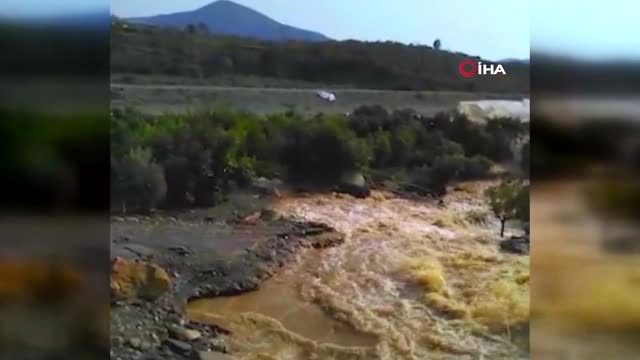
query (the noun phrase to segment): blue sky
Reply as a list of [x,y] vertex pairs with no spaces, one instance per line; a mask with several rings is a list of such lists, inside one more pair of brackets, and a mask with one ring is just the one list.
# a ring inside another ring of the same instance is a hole
[[[529,58],[529,9],[527,0],[362,0],[236,0],[235,2],[248,6],[280,22],[307,29],[321,32],[334,39],[391,40],[407,43],[418,43],[431,45],[436,38],[441,38],[443,48],[459,51],[495,60],[509,57]],[[112,0],[112,12],[119,16],[141,16],[195,9],[213,0],[182,0],[178,1],[146,0]]]
[[[234,0],[239,3],[253,8],[283,23],[321,32],[336,39],[393,40],[408,43],[431,44],[435,38],[441,38],[444,48],[460,51],[494,60],[510,57],[528,58],[530,47],[590,58],[626,57],[640,59],[640,1],[633,0],[385,0]],[[31,15],[60,14],[109,8],[109,0],[0,0],[0,15]],[[112,12],[120,16],[139,16],[190,10],[206,4],[213,0],[110,0]]]
[[558,53],[564,53],[589,58],[601,59],[614,57],[640,59],[640,1],[634,0],[531,0],[532,49],[544,49]]

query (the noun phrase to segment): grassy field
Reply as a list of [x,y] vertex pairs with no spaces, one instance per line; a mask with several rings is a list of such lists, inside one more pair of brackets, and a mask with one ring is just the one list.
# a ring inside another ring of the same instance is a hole
[[220,106],[260,113],[271,113],[292,110],[306,114],[325,113],[343,113],[350,112],[362,105],[380,105],[390,109],[412,108],[421,113],[428,115],[455,108],[460,101],[467,101],[493,99],[515,99],[520,100],[523,96],[513,95],[441,91],[429,92],[323,88],[336,93],[337,101],[330,103],[321,99],[315,94],[316,88],[307,87],[275,88],[264,88],[191,84],[180,83],[182,85],[144,83],[126,84],[113,82],[111,86],[112,106],[116,108],[131,107],[150,113],[177,112],[195,111]]
[[195,77],[155,74],[155,75],[123,73],[114,73],[111,77],[111,82],[115,84],[144,85],[190,85],[213,86],[247,87],[254,88],[290,88],[315,89],[319,87],[338,88],[357,88],[357,86],[340,84],[321,84],[314,82],[281,78],[249,75],[231,74],[224,74],[214,75],[207,77]]

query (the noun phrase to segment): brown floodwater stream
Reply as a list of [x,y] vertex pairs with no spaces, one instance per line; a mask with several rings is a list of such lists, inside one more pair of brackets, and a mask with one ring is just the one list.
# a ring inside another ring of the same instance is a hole
[[485,211],[479,190],[456,191],[447,197],[447,207],[439,207],[433,203],[398,198],[387,194],[375,193],[372,198],[363,200],[331,195],[318,195],[283,199],[273,207],[283,215],[326,223],[347,234],[345,243],[337,247],[303,252],[277,275],[264,283],[258,291],[237,296],[200,300],[190,303],[188,311],[192,319],[217,324],[232,332],[226,339],[235,358],[244,360],[261,359],[294,360],[323,359],[395,360],[400,359],[526,359],[526,351],[516,345],[514,329],[529,323],[528,257],[499,253],[495,235],[489,225],[470,221]]
[[243,314],[252,313],[264,315],[276,320],[287,330],[308,339],[321,343],[329,343],[341,346],[374,347],[377,342],[377,336],[358,332],[346,322],[337,320],[328,315],[321,307],[302,298],[296,290],[290,283],[292,274],[288,274],[267,281],[262,284],[260,290],[233,297],[225,297],[196,301],[191,304],[190,311],[213,314],[219,317],[218,323],[226,327],[233,328],[233,318]]

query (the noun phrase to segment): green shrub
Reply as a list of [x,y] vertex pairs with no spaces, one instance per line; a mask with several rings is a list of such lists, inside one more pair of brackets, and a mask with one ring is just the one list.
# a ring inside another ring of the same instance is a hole
[[[500,122],[491,122],[491,132],[485,126],[472,123],[464,117],[459,117],[450,122],[448,114],[440,114],[430,118],[419,116],[411,110],[394,111],[391,115],[380,106],[360,107],[350,116],[320,114],[305,118],[302,114],[291,112],[266,116],[223,109],[215,109],[208,112],[180,115],[170,114],[155,116],[145,115],[129,110],[112,112],[111,133],[113,164],[119,174],[118,186],[123,189],[136,186],[136,177],[122,169],[142,163],[151,168],[162,167],[166,185],[165,207],[178,207],[197,205],[208,206],[235,186],[247,186],[255,176],[271,177],[286,176],[289,180],[326,185],[335,185],[343,174],[353,172],[381,174],[389,171],[407,173],[407,179],[425,191],[443,195],[449,182],[457,180],[479,179],[487,176],[494,160],[502,157],[500,147],[511,142],[514,124],[507,126]],[[500,146],[493,145],[491,138],[505,136]],[[135,197],[135,193],[122,190],[113,195],[130,194]],[[132,204],[142,203],[132,199]]]
[[512,144],[521,133],[513,129],[514,125],[504,125],[505,120],[497,120],[489,121],[485,126],[473,122],[463,115],[458,115],[454,119],[451,125],[447,130],[446,137],[460,144],[464,149],[465,155],[470,157],[478,155],[482,155],[496,162],[507,161],[513,159]]
[[392,151],[390,136],[389,132],[385,131],[378,131],[370,136],[370,145],[369,145],[372,149],[373,157],[372,162],[372,166],[378,168],[382,168],[391,163],[393,154]]
[[370,134],[375,133],[381,130],[388,130],[392,124],[390,115],[384,107],[377,105],[373,106],[362,106],[354,110],[350,116],[348,122],[348,127],[360,137],[365,137]]
[[493,164],[489,159],[483,156],[477,155],[471,158],[465,158],[462,162],[461,169],[458,175],[458,180],[465,180],[482,179],[487,177]]
[[425,192],[443,196],[446,192],[447,185],[456,180],[467,180],[483,178],[487,176],[492,165],[491,161],[483,157],[479,156],[471,158],[467,158],[461,155],[439,157],[434,161],[432,166],[424,166],[413,171],[412,182],[422,188]]
[[451,156],[444,156],[437,159],[432,167],[439,172],[450,174],[451,178],[457,180],[469,180],[486,178],[493,164],[490,160],[482,156],[475,156],[471,158],[468,158],[462,155],[453,155]]
[[501,222],[500,237],[504,236],[505,225],[507,220],[516,219],[520,220],[524,223],[528,222],[529,218],[529,184],[522,181],[511,180],[503,182],[497,186],[487,189],[486,195],[490,208],[494,215]]
[[117,204],[112,204],[121,208],[123,213],[130,210],[137,211],[148,211],[156,207],[163,199],[167,190],[167,186],[162,169],[158,164],[153,161],[150,149],[146,148],[136,148],[131,150],[127,156],[120,161],[116,161],[112,163],[112,193],[115,198],[119,200]]
[[412,182],[420,187],[421,192],[438,196],[442,196],[446,194],[446,187],[456,177],[457,171],[457,166],[454,162],[445,160],[437,160],[432,167],[424,167],[414,170],[412,176]]
[[362,170],[369,162],[371,156],[366,141],[359,139],[337,119],[328,117],[315,118],[311,123],[301,123],[293,124],[288,130],[288,141],[285,145],[282,152],[282,161],[287,170],[290,180],[297,181],[309,181],[328,184],[337,182],[343,173],[356,170]]

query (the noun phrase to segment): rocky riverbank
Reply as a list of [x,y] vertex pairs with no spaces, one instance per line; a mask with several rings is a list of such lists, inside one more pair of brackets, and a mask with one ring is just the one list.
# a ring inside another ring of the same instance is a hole
[[114,218],[112,222],[112,264],[111,359],[224,359],[227,348],[218,335],[227,331],[218,327],[197,324],[184,319],[186,301],[203,297],[230,296],[258,289],[262,281],[268,279],[287,263],[303,248],[324,248],[343,243],[344,236],[332,228],[321,223],[299,222],[281,218],[269,210],[224,218],[213,218],[209,216],[194,216],[193,212],[181,215],[158,215],[147,217]]

